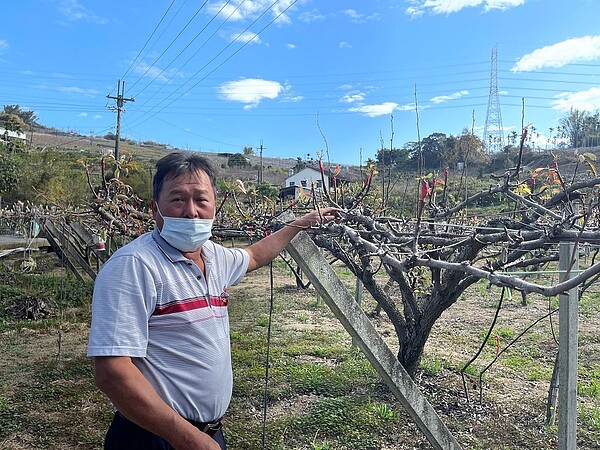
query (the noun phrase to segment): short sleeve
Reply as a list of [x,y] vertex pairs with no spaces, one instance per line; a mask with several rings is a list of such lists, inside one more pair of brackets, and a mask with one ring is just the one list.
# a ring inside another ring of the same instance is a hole
[[156,305],[157,295],[157,285],[150,269],[141,261],[133,255],[113,255],[101,269],[95,281],[92,305],[92,318],[88,346],[88,356],[119,356],[142,357],[146,356],[148,336],[148,320]]
[[205,259],[205,264],[209,265],[209,269],[213,274],[215,279],[225,285],[220,287],[225,287],[238,284],[243,280],[244,276],[247,272],[249,265],[249,255],[246,250],[238,248],[228,248],[210,241],[208,241],[203,248]]

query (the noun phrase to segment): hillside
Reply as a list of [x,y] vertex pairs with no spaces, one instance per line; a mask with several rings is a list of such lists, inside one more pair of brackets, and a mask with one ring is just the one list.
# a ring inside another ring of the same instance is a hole
[[[590,170],[600,156],[600,147],[579,149],[525,149],[521,166],[522,172],[521,180],[527,179],[537,168],[551,167],[555,158],[558,162],[561,173],[569,178],[576,170],[580,173]],[[40,150],[53,148],[60,150],[112,154],[114,150],[115,141],[97,136],[86,136],[49,129],[38,130],[28,134],[30,148]],[[518,148],[513,147],[508,150],[490,155],[490,159],[486,164],[479,161],[468,161],[467,166],[467,175],[484,182],[488,181],[495,184],[508,168],[515,167],[518,157]],[[217,177],[223,179],[241,179],[245,184],[257,182],[259,178],[260,158],[257,154],[246,157],[250,163],[247,167],[228,166],[228,157],[236,152],[223,153],[203,152],[199,152],[211,161],[217,173]],[[120,153],[131,153],[137,161],[143,163],[149,167],[168,152],[176,149],[167,144],[152,142],[139,143],[125,139],[120,142]],[[274,158],[263,154],[263,180],[274,186],[283,187],[291,169],[297,166],[298,158]],[[358,181],[363,178],[360,167],[343,165],[341,178],[351,181]],[[451,176],[460,176],[460,169],[450,167]],[[594,156],[585,158],[587,162],[582,162],[580,158],[583,153]],[[401,178],[406,178],[408,172],[401,171]],[[438,175],[443,172],[443,166],[436,171]],[[333,168],[338,164],[332,160],[330,167]],[[316,161],[312,161],[314,168],[318,169]],[[428,168],[427,172],[435,172]]]
[[[41,131],[37,130],[28,135],[31,148],[40,150],[47,149],[53,149],[69,151],[80,151],[104,153],[113,153],[115,141],[96,136],[85,136],[74,133],[67,133],[56,130],[47,130]],[[240,179],[245,182],[257,182],[261,158],[257,155],[247,156],[251,166],[245,167],[228,167],[228,156],[236,152],[224,153],[203,152],[199,151],[198,153],[208,158],[212,163],[217,172],[218,176],[231,179]],[[153,143],[137,143],[127,140],[121,140],[119,148],[121,153],[131,153],[137,161],[152,163],[169,152],[177,149],[165,144]],[[296,166],[298,158],[276,158],[263,155],[263,181],[276,186],[283,186],[290,170]],[[359,173],[359,168],[345,165],[344,169],[352,173]],[[334,167],[337,163],[331,162]]]

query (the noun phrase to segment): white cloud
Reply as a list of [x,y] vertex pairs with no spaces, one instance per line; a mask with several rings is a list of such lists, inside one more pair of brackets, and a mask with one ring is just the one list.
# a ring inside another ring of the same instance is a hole
[[555,97],[558,99],[553,102],[552,109],[563,111],[570,111],[571,108],[583,111],[594,111],[600,109],[600,88],[597,87],[591,88],[585,91],[575,92],[565,92]]
[[[177,73],[177,69],[173,68],[166,71],[156,66],[151,66],[144,61],[140,61],[139,63],[135,65],[133,71],[137,74],[160,81],[165,83],[169,82],[172,77]],[[181,77],[184,75],[180,72],[177,77]]]
[[99,114],[96,115],[92,118],[95,120],[97,120],[102,119],[103,116]]
[[58,11],[68,20],[72,22],[83,21],[93,22],[99,24],[104,24],[109,23],[107,19],[98,16],[93,12],[89,10],[78,2],[78,0],[61,0],[58,7]]
[[339,48],[352,48],[352,45],[345,41],[343,41],[339,43]]
[[314,10],[308,11],[303,13],[298,16],[298,19],[306,23],[318,22],[323,21],[327,18],[316,9],[312,9]]
[[246,43],[258,44],[262,43],[258,35],[249,31],[246,31],[242,33],[234,33],[230,35],[230,40],[233,41],[235,40]]
[[359,13],[356,10],[352,9],[348,9],[342,12],[349,17],[350,17],[351,21],[355,23],[362,23],[366,22],[370,20],[379,20],[380,17],[378,13],[374,13],[370,15],[367,15]]
[[304,96],[298,94],[292,89],[292,85],[288,83],[285,83],[281,91],[280,100],[278,100],[282,103],[297,103],[304,100]]
[[546,67],[553,67],[558,68],[574,62],[588,61],[600,58],[600,35],[595,36],[586,36],[567,40],[548,46],[537,49],[530,53],[519,58],[514,67],[510,70],[513,72],[526,71],[532,71]]
[[340,100],[340,102],[346,103],[350,103],[361,102],[365,99],[365,93],[361,92],[352,92],[354,93],[349,93],[343,96]]
[[296,47],[296,45],[291,43],[287,43],[289,44],[285,44],[286,48],[291,49],[295,49]]
[[487,11],[494,9],[498,9],[503,11],[507,10],[511,8],[523,5],[527,0],[486,0],[485,3],[484,9]]
[[412,4],[405,11],[408,15],[415,16],[420,16],[425,13],[436,14],[445,14],[447,15],[458,12],[465,8],[472,7],[482,7],[484,11],[497,10],[495,9],[504,11],[524,4],[527,0],[408,0]]
[[[270,9],[271,17],[276,17],[280,14],[282,15],[277,19],[277,23],[290,23],[291,21],[287,13],[294,9],[295,0],[279,0],[272,8],[273,0],[240,0],[226,1],[220,0],[215,2],[211,2],[207,8],[207,14],[212,15],[218,14],[223,17],[231,21],[235,21],[252,20],[260,16],[265,10]],[[289,8],[284,14],[285,8]]]
[[430,99],[431,102],[436,104],[440,103],[444,103],[453,100],[458,99],[469,94],[469,91],[465,90],[461,90],[461,91],[454,93],[450,95],[442,96],[437,96]]
[[99,95],[99,91],[95,89],[88,89],[72,86],[63,86],[65,87],[60,87],[59,86],[58,91],[66,93],[80,95],[88,97],[93,97]]
[[82,112],[77,116],[82,117],[88,117],[88,113],[84,112]]
[[302,101],[304,98],[305,97],[301,95],[297,95],[295,96],[287,96],[281,99],[283,100],[280,100],[284,103],[296,103]]
[[299,102],[304,99],[304,96],[295,94],[290,84],[287,83],[283,86],[281,102],[286,103],[295,103]]
[[385,102],[381,104],[363,105],[353,107],[348,110],[351,112],[357,112],[365,115],[372,118],[384,115],[388,115],[399,109],[399,105],[394,102]]
[[284,87],[279,82],[267,80],[247,78],[224,83],[219,86],[218,90],[221,95],[227,100],[240,102],[245,104],[244,109],[250,109],[256,107],[264,99],[275,99],[284,91]]
[[0,40],[0,54],[1,54],[6,50],[8,49],[9,45],[7,40]]

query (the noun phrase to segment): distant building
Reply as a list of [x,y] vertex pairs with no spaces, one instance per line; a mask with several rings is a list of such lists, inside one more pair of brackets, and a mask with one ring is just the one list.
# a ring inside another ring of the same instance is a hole
[[19,132],[15,131],[6,130],[5,128],[0,127],[0,138],[3,140],[10,139],[21,140],[26,141],[26,133]]
[[285,187],[288,194],[293,188],[294,192],[294,198],[298,198],[301,192],[302,193],[310,195],[312,191],[312,187],[314,186],[315,193],[319,194],[323,192],[323,177],[326,185],[329,185],[329,177],[326,175],[321,175],[320,171],[310,168],[305,168],[296,173],[290,175],[285,181]]

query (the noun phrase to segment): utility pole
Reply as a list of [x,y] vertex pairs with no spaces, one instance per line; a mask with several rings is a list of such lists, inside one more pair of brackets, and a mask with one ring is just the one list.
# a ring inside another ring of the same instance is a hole
[[266,149],[266,147],[263,147],[263,143],[261,138],[260,145],[260,162],[258,178],[258,182],[260,185],[263,181],[263,149]]
[[121,111],[122,113],[124,103],[128,101],[134,102],[136,100],[133,98],[124,98],[124,87],[125,81],[119,80],[118,81],[117,97],[107,95],[107,98],[116,100],[117,107],[110,107],[110,109],[117,111],[117,119],[116,134],[114,154],[115,160],[119,160],[119,151],[120,133]]

